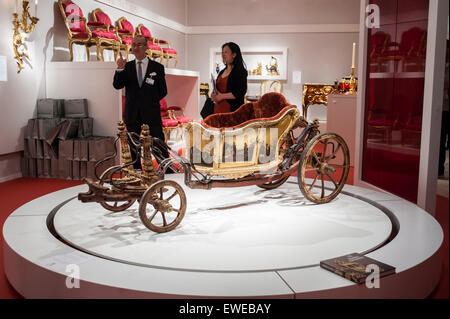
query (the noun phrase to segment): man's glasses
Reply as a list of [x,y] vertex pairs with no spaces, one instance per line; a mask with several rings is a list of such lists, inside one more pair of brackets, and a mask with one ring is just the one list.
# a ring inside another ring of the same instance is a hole
[[133,42],[132,47],[142,47],[146,46],[146,44],[140,43],[134,43]]

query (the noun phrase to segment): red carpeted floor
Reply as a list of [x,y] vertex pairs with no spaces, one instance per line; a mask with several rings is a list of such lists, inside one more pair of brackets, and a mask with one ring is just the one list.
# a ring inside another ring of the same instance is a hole
[[[1,208],[0,213],[1,233],[3,230],[3,225],[8,216],[15,210],[24,204],[36,198],[55,191],[81,184],[81,181],[72,181],[53,179],[27,178],[21,178],[7,182],[0,183],[0,198]],[[443,260],[441,281],[429,298],[436,299],[449,299],[449,203],[449,199],[441,196],[437,196],[437,201],[436,218],[441,225],[444,231],[444,242],[442,248],[442,252]],[[8,282],[4,272],[3,251],[3,232],[0,239],[2,250],[0,257],[0,299],[15,299],[22,298]],[[348,184],[353,184],[353,170],[351,170],[348,180]]]

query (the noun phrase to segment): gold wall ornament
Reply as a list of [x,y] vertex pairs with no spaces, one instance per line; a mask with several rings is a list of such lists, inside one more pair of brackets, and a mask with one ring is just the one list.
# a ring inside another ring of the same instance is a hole
[[[22,16],[20,20],[18,12],[14,13],[13,14],[14,35],[13,36],[13,49],[15,54],[15,58],[17,63],[18,69],[17,73],[19,73],[23,67],[24,59],[32,60],[27,53],[27,49],[24,42],[27,34],[31,33],[34,30],[35,26],[39,20],[37,17],[33,17],[29,12],[30,7],[29,5],[29,1],[23,0],[22,3]],[[37,0],[35,4],[37,8]],[[28,22],[30,19],[30,23]]]

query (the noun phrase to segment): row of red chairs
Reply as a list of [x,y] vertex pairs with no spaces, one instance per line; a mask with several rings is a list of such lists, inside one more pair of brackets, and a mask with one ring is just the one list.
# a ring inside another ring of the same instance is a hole
[[[168,106],[168,105],[164,97],[160,102],[160,109],[163,126],[163,129],[166,140],[167,141],[170,136],[172,131],[181,129],[183,125],[185,125],[193,120],[184,115],[184,108],[180,106]],[[123,115],[125,104],[125,96],[122,96],[122,113]]]
[[371,35],[370,44],[370,53],[369,51],[370,64],[374,66],[373,72],[381,72],[381,63],[389,61],[398,61],[402,62],[402,70],[406,72],[406,66],[415,65],[417,70],[422,68],[425,61],[426,41],[426,30],[417,27],[413,27],[401,34],[400,43],[392,42],[390,34],[382,31],[378,31]]
[[133,26],[124,16],[116,21],[115,26],[113,25],[109,16],[100,9],[93,10],[91,14],[91,21],[87,21],[80,7],[71,0],[57,0],[67,29],[71,62],[73,59],[73,44],[80,44],[86,47],[87,56],[88,62],[90,57],[90,47],[95,45],[97,49],[97,59],[104,61],[103,52],[105,49],[114,51],[114,59],[116,60],[120,50],[124,50],[126,59],[128,60],[128,55],[131,49],[132,40],[135,34],[143,35],[147,40],[148,45],[147,54],[151,59],[160,59],[161,64],[165,58],[165,65],[168,67],[170,59],[175,59],[175,69],[178,62],[177,51],[170,47],[170,43],[165,40],[154,38],[149,29],[140,23],[135,30]]

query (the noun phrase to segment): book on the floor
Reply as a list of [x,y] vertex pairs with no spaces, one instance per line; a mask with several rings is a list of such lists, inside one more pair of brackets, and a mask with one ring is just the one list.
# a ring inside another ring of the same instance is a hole
[[381,278],[395,273],[395,267],[385,264],[373,259],[357,253],[354,253],[346,255],[326,260],[320,262],[320,266],[323,268],[343,277],[356,283],[364,283],[366,279],[372,272],[371,270],[366,267],[369,265],[376,265],[379,270],[379,278]]

